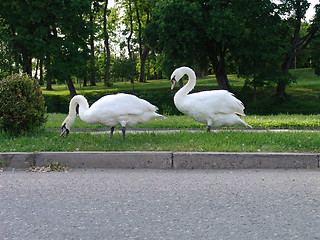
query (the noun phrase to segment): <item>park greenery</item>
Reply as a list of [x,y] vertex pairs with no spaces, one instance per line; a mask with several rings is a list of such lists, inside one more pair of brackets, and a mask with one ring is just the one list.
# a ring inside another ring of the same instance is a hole
[[126,140],[122,142],[120,135],[116,138],[112,140],[108,139],[107,135],[84,133],[76,133],[73,137],[69,137],[65,139],[60,138],[56,132],[51,131],[47,131],[31,136],[24,136],[17,138],[8,138],[0,133],[0,150],[6,152],[14,152],[19,151],[26,152],[49,151],[225,151],[240,152],[244,151],[249,152],[319,152],[320,136],[319,132],[238,132],[229,132],[227,131],[215,133],[198,132],[192,133],[188,132],[168,133],[153,133],[127,134]]
[[[319,109],[320,87],[320,4],[315,5],[315,15],[310,19],[305,19],[306,12],[310,5],[307,0],[239,0],[235,1],[227,0],[117,0],[113,1],[103,0],[38,0],[28,1],[18,0],[6,1],[0,0],[0,83],[15,86],[13,80],[10,84],[7,79],[23,78],[36,84],[35,90],[24,95],[26,110],[21,112],[21,106],[13,102],[6,108],[4,103],[18,94],[2,91],[0,120],[7,116],[7,122],[11,121],[12,131],[0,121],[0,128],[8,129],[12,132],[0,131],[0,151],[86,151],[90,150],[105,151],[137,150],[154,151],[268,151],[317,152],[320,142],[320,120]],[[120,134],[109,140],[106,126],[85,124],[78,119],[68,138],[59,137],[60,124],[67,114],[70,97],[82,93],[91,104],[103,95],[120,92],[130,93],[142,98],[159,107],[159,112],[169,119],[157,119],[134,127],[145,130],[140,133],[129,133],[126,141],[121,140]],[[241,128],[224,128],[220,131],[205,132],[205,126],[178,112],[173,103],[174,92],[169,89],[169,77],[173,70],[183,65],[191,66],[198,76],[195,91],[218,89],[230,90],[244,103],[247,116],[243,119],[256,129],[251,131]],[[9,108],[16,109],[18,119],[8,116]],[[20,84],[20,92],[34,89]],[[152,129],[175,130],[157,133]],[[30,109],[35,103],[40,110]],[[28,112],[37,119],[29,117]]]
[[[47,128],[36,133],[13,137],[0,133],[0,149],[4,152],[27,151],[31,152],[44,151],[230,151],[241,152],[241,151],[252,152],[319,152],[320,134],[318,129],[320,126],[320,115],[307,116],[303,115],[257,116],[249,116],[244,119],[250,124],[256,124],[265,128],[258,131],[254,130],[227,128],[218,131],[206,132],[204,126],[197,123],[184,116],[171,116],[167,119],[163,120],[153,120],[145,125],[137,125],[136,127],[143,128],[143,132],[137,133],[128,132],[126,140],[122,140],[121,131],[117,131],[112,140],[108,138],[109,133],[109,129],[105,128],[103,132],[94,129],[95,126],[86,125],[86,127],[93,127],[93,129],[80,132],[73,128],[68,137],[60,137],[60,129],[56,127],[61,123],[56,120],[61,120],[65,116],[52,116],[55,114],[49,114],[48,126],[56,128],[50,130]],[[175,132],[153,132],[153,128],[168,127],[170,124],[170,130],[172,130],[172,123],[180,123],[176,125],[179,130]],[[303,130],[296,129],[295,122],[302,127],[313,125],[315,129]],[[272,126],[286,126],[290,128],[279,131],[272,130]],[[75,127],[82,127],[78,118]],[[147,127],[152,127],[148,132]],[[188,131],[191,126],[193,131]]]
[[[287,87],[287,95],[286,99],[280,99],[272,93],[276,87],[270,86],[260,87],[255,90],[249,87],[242,87],[245,83],[246,79],[233,74],[228,75],[231,91],[245,104],[245,113],[248,115],[256,114],[254,115],[287,114],[315,114],[319,113],[319,104],[320,88],[319,86],[320,76],[317,76],[311,68],[304,69],[294,69],[290,70],[290,74],[296,79],[296,82]],[[112,94],[120,92],[130,93],[142,98],[159,107],[159,113],[167,115],[177,115],[181,114],[174,105],[173,101],[173,97],[177,89],[170,91],[170,83],[168,79],[161,79],[159,80],[150,80],[144,84],[138,82],[133,84],[126,82],[115,82],[112,87],[105,87],[102,83],[92,87],[89,86],[85,87],[78,85],[78,93],[85,96],[91,104],[101,97],[106,94]],[[67,113],[70,99],[67,86],[63,85],[55,84],[55,91],[51,91],[43,90],[44,97],[46,101],[47,109],[48,113]],[[218,85],[214,76],[199,77],[194,92],[206,90],[218,89]],[[185,84],[187,80],[183,80]]]
[[310,5],[307,0],[282,0],[278,1],[264,0],[239,0],[235,1],[225,0],[158,0],[115,0],[113,6],[109,0],[35,0],[31,1],[13,0],[0,2],[0,77],[21,71],[38,78],[47,90],[52,90],[55,82],[67,84],[71,97],[78,92],[76,82],[80,82],[84,86],[95,86],[101,82],[107,87],[118,81],[143,82],[152,79],[168,78],[171,72],[178,66],[187,65],[196,70],[198,76],[214,75],[218,88],[232,90],[232,84],[228,77],[230,73],[245,78],[244,87],[255,89],[264,86],[275,86],[272,94],[282,98],[286,95],[287,86],[295,80],[288,70],[294,68],[311,67],[319,74],[319,39],[320,9],[319,4],[315,6],[315,16],[311,19],[305,20],[306,12]]
[[36,128],[41,127],[46,121],[45,112],[46,110],[44,101],[39,83],[34,79],[30,78],[27,74],[22,75],[18,74],[14,74],[0,81],[0,127],[3,131],[12,135],[17,135],[25,132],[29,132]]
[[[306,115],[298,114],[291,114],[300,106],[294,105],[287,109],[285,105],[278,104],[282,114],[266,115],[258,115],[250,114],[242,118],[249,124],[253,126],[255,130],[249,130],[242,127],[225,127],[218,131],[206,132],[205,125],[193,120],[189,116],[175,115],[167,115],[167,119],[155,119],[143,124],[140,124],[128,129],[127,139],[123,142],[119,128],[113,139],[108,139],[109,128],[102,125],[90,125],[82,122],[78,117],[67,139],[59,136],[61,124],[67,113],[48,113],[46,122],[43,129],[37,129],[39,131],[16,136],[8,135],[3,132],[0,133],[0,148],[2,152],[11,151],[137,151],[252,151],[302,152],[318,152],[319,140],[320,116],[317,111],[318,99],[320,95],[319,81],[320,77],[315,75],[311,69],[301,69],[292,71],[298,81],[288,88],[292,98],[297,98],[293,101],[310,110],[314,107],[314,113]],[[150,93],[150,89],[167,89],[169,84],[168,79],[159,81],[136,84],[135,89]],[[132,90],[132,85],[123,83],[118,83],[113,86],[115,92]],[[68,90],[62,85],[56,85],[57,91],[44,91],[44,95],[56,93],[58,97]],[[204,78],[199,80],[202,89],[212,84],[213,78]],[[245,80],[230,76],[234,88]],[[94,92],[106,92],[104,86],[96,86]],[[83,94],[92,94],[92,88],[81,88]],[[168,101],[172,103],[172,96],[165,95]],[[130,130],[141,131],[138,133],[131,133]],[[161,133],[155,130],[164,130]]]
[[[320,116],[318,112],[306,115],[292,114],[298,105],[287,108],[282,104],[282,114],[266,115],[258,115],[250,114],[242,118],[249,124],[253,126],[255,130],[251,130],[241,127],[227,127],[207,133],[205,129],[205,125],[193,120],[189,116],[175,115],[167,115],[167,119],[158,118],[130,128],[125,141],[121,138],[120,129],[117,130],[113,139],[108,139],[109,128],[102,125],[90,125],[82,122],[78,117],[68,137],[60,137],[61,124],[67,113],[47,113],[47,121],[42,128],[35,132],[22,134],[15,136],[9,135],[4,132],[0,132],[0,148],[1,152],[11,151],[121,151],[238,151],[266,152],[270,151],[285,152],[318,152],[320,141]],[[299,69],[292,72],[297,77],[297,82],[288,88],[292,98],[296,97],[296,103],[303,102],[305,107],[310,110],[313,104],[317,105],[320,94],[319,81],[320,77],[315,75],[312,69]],[[168,79],[159,81],[137,84],[136,89],[145,92],[152,90],[167,89],[169,84]],[[67,95],[67,88],[63,85],[56,85],[57,91],[44,91],[44,95],[48,94]],[[89,87],[81,88],[82,94],[89,94],[93,92],[106,92],[105,86],[96,86],[94,90]],[[131,84],[118,83],[113,86],[115,92],[132,90]],[[201,88],[209,87],[215,79],[211,78],[203,78],[198,81]],[[244,80],[233,76],[229,76],[232,81],[233,88],[241,85]],[[172,96],[165,95],[168,101],[172,103]],[[130,132],[130,130],[139,131],[139,133]],[[161,132],[155,130],[163,130]]]

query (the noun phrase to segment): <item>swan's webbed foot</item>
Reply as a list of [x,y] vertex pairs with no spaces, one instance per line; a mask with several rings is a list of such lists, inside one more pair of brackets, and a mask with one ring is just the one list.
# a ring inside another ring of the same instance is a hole
[[126,128],[125,126],[123,127],[122,128],[122,136],[123,140],[125,140],[125,136]]
[[113,135],[115,127],[111,127],[109,138],[110,140],[113,136]]
[[207,125],[207,132],[210,132],[211,130],[211,125]]

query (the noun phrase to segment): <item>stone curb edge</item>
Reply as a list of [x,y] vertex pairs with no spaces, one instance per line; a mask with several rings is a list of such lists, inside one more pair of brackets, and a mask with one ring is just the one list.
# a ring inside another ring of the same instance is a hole
[[33,152],[0,152],[0,168],[9,169],[27,169],[31,166],[43,166],[49,163],[56,162],[62,163],[72,169],[83,168],[83,169],[98,168],[126,168],[133,169],[137,168],[154,169],[251,169],[255,168],[268,169],[295,169],[300,168],[304,169],[320,167],[320,154],[314,153],[278,153],[256,152],[252,153],[246,152],[149,152],[130,152],[125,151],[123,152]]

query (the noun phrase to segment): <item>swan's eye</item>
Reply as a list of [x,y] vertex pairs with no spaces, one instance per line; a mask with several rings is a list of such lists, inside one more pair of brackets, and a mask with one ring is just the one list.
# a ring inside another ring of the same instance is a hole
[[174,81],[176,81],[176,79],[174,75],[171,80],[171,82]]

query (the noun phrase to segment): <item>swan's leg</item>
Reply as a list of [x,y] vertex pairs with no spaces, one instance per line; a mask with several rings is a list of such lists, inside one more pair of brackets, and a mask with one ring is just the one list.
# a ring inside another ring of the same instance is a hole
[[245,126],[249,128],[253,128],[253,127],[245,122],[239,117],[237,118],[239,118],[239,122],[243,124]]
[[123,139],[124,140],[125,140],[125,136],[126,128],[125,126],[122,127],[122,131],[123,137],[122,135]]
[[211,127],[213,122],[212,119],[207,119],[207,132],[210,132],[211,131]]
[[109,139],[111,139],[113,137],[113,133],[115,128],[114,126],[112,127],[111,127]]

